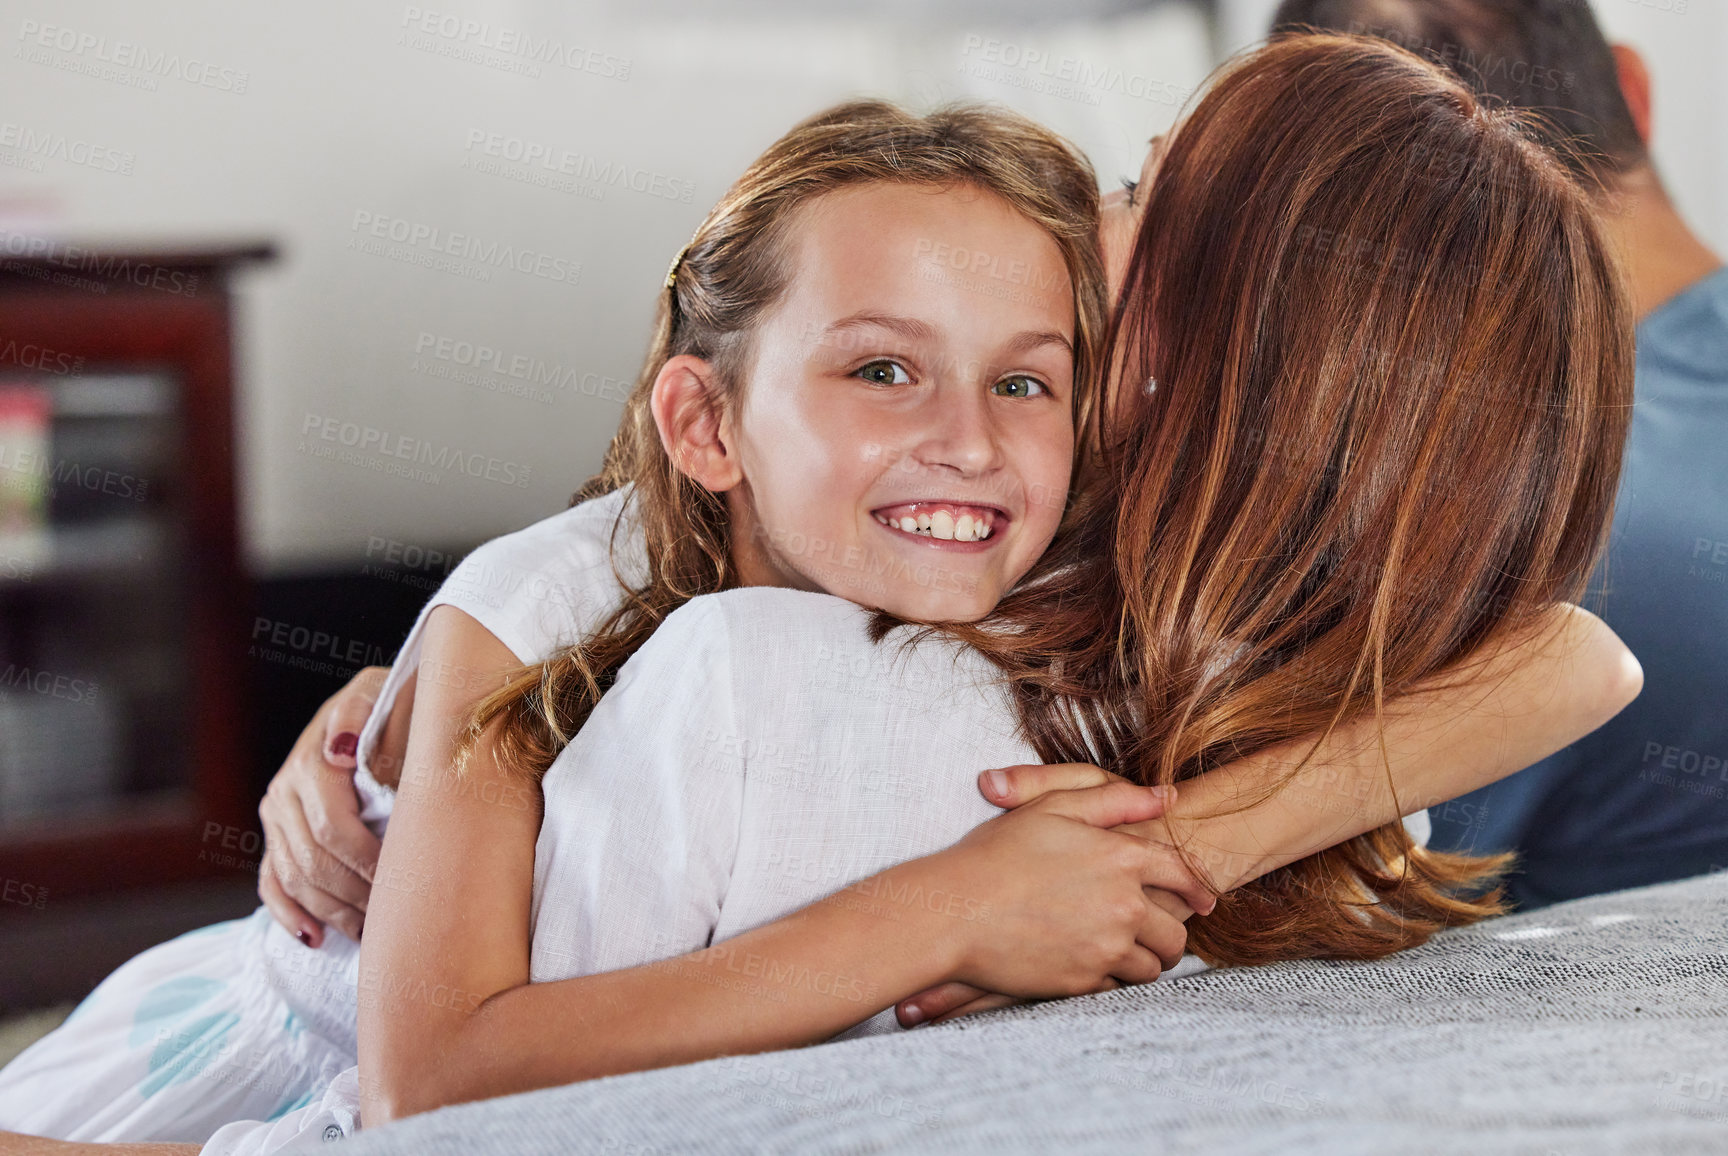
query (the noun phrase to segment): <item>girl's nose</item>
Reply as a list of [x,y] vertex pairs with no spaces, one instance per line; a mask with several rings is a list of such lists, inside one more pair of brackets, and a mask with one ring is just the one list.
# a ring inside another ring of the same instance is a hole
[[1000,464],[1002,450],[985,402],[969,390],[966,397],[944,396],[939,390],[924,419],[928,424],[918,441],[918,460],[927,467],[949,471],[968,477],[986,473]]

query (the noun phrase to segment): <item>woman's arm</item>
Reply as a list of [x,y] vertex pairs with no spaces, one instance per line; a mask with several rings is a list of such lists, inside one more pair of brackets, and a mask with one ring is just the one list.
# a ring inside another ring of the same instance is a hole
[[1600,727],[1636,698],[1642,688],[1642,671],[1635,657],[1603,621],[1577,606],[1561,605],[1532,631],[1469,665],[1445,685],[1387,703],[1384,731],[1369,717],[1338,728],[1279,792],[1261,801],[1267,785],[1283,780],[1308,752],[1312,739],[1280,745],[1185,784],[1170,816],[1168,837],[1157,822],[1136,830],[1188,844],[1219,891],[1229,891],[1276,868],[1498,780],[1555,753]]
[[[1161,842],[1188,841],[1218,892],[1230,891],[1280,866],[1504,778],[1562,749],[1600,727],[1638,696],[1643,684],[1641,666],[1615,633],[1596,616],[1570,604],[1558,606],[1528,634],[1500,645],[1431,688],[1387,702],[1383,731],[1371,716],[1343,724],[1315,747],[1315,736],[1280,744],[1182,784],[1179,797],[1164,819],[1123,828]],[[1013,766],[979,776],[980,791],[995,804],[1012,809],[1055,791],[1089,788],[1118,777],[1087,764]],[[1290,775],[1312,748],[1312,755],[1280,791],[1267,790]]]
[[[1159,813],[1158,795],[1141,788],[1112,783],[1096,793],[1065,794],[983,825],[950,850],[894,867],[777,921],[712,947],[630,969],[529,986],[530,912],[539,808],[482,741],[461,780],[445,770],[457,720],[492,685],[468,678],[469,664],[493,660],[496,641],[461,611],[445,607],[429,619],[407,761],[380,867],[361,965],[362,1116],[368,1125],[450,1103],[721,1055],[817,1043],[941,979],[971,977],[1028,995],[1074,994],[1100,987],[1108,977],[1144,982],[1181,954],[1183,906],[1143,888],[1184,888],[1184,880],[1145,841],[1102,828]],[[939,888],[989,904],[990,920],[967,920],[892,898]],[[700,654],[684,654],[685,669],[709,666]]]
[[[1369,717],[1336,728],[1282,790],[1264,798],[1267,786],[1287,777],[1314,745],[1313,737],[1281,744],[1185,783],[1167,818],[1118,828],[1167,846],[1185,842],[1219,893],[1234,889],[1284,864],[1499,780],[1575,742],[1608,721],[1640,693],[1643,673],[1636,659],[1609,627],[1593,614],[1570,604],[1556,607],[1526,635],[1499,646],[1434,688],[1387,703],[1384,731]],[[1055,792],[1093,787],[1118,777],[1087,764],[1013,766],[980,775],[980,791],[994,803],[1012,809]],[[899,1021],[906,1025],[983,1011],[1016,1001],[972,986],[950,983],[920,993],[898,1006]]]

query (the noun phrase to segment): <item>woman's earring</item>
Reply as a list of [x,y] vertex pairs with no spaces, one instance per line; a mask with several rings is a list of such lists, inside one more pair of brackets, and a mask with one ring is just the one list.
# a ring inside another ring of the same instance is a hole
[[1155,377],[1149,377],[1145,388],[1148,395],[1155,394],[1157,387],[1157,381]]

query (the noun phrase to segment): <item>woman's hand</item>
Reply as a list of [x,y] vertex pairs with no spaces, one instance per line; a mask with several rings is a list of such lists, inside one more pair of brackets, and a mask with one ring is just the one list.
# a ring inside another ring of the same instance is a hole
[[353,781],[359,735],[388,671],[384,667],[367,667],[322,705],[307,725],[269,787],[258,809],[265,833],[265,850],[260,867],[258,894],[277,922],[310,947],[321,947],[325,923],[330,923],[356,941],[360,938],[381,842],[359,819],[360,805]]
[[[1111,783],[1129,783],[1126,779],[1089,764],[1029,764],[980,773],[980,791],[995,804],[1014,810],[1054,792],[1081,791]],[[1163,836],[1157,815],[1143,820],[1118,826],[1115,830],[1144,837],[1164,861],[1162,865],[1174,885],[1167,888],[1146,887],[1146,897],[1181,922],[1195,911],[1210,912],[1217,900],[1205,882],[1195,877]],[[897,1004],[897,1022],[909,1028],[925,1022],[935,1023],[1023,1002],[1017,998],[956,981],[930,988]],[[1108,981],[1098,990],[1107,990],[1120,984]],[[1173,793],[1163,797],[1173,802]]]
[[1169,792],[1120,782],[1085,791],[1057,791],[980,826],[952,847],[929,858],[926,894],[945,892],[965,934],[955,980],[1001,995],[1044,998],[1083,994],[1127,983],[1148,983],[1181,958],[1187,937],[1182,921],[1192,912],[1182,900],[1155,902],[1146,891],[1189,888],[1192,880],[1145,840],[1107,828],[1154,818],[1162,812]]

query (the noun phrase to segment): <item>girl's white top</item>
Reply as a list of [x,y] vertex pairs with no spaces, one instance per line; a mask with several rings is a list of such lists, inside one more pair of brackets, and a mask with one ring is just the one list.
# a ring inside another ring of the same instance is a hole
[[[1036,761],[992,667],[974,651],[938,636],[910,645],[913,628],[899,627],[878,645],[867,636],[871,613],[832,595],[753,587],[701,597],[675,611],[621,670],[617,681],[544,779],[545,813],[536,855],[532,979],[539,982],[607,971],[697,950],[778,918],[896,863],[942,850],[1000,811],[980,795],[975,776],[984,769]],[[771,999],[788,984],[810,987],[865,1008],[912,993],[877,993],[866,978],[836,970],[792,973],[776,960],[742,956],[715,964],[713,980]],[[990,916],[986,897],[942,892],[847,891],[838,901],[889,923],[918,907],[950,915],[957,933]],[[849,1035],[897,1030],[891,1007]]]
[[360,736],[356,784],[363,806],[361,817],[381,833],[393,804],[395,793],[379,784],[370,770],[382,732],[403,685],[419,666],[425,622],[435,607],[448,604],[465,612],[500,640],[523,663],[540,662],[599,626],[621,603],[624,586],[641,586],[648,578],[644,544],[634,519],[629,489],[621,489],[583,503],[480,546],[462,560],[420,612],[388,674]]

